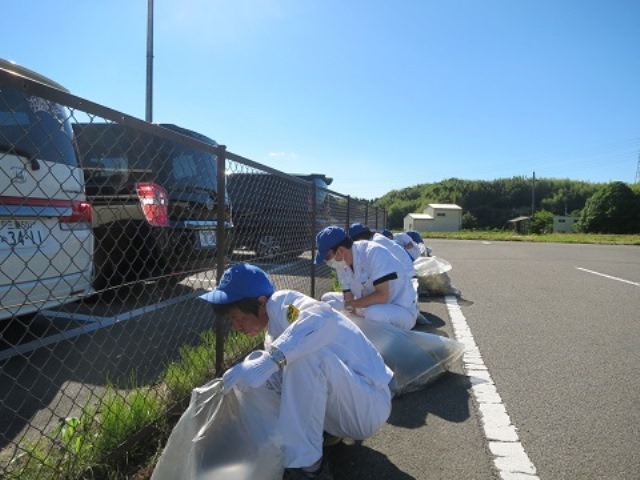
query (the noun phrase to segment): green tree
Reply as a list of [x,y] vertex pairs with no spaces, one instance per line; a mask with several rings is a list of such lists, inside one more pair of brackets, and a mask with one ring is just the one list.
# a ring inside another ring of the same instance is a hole
[[553,213],[549,211],[545,210],[541,210],[536,212],[531,220],[531,232],[535,234],[552,233],[553,229]]
[[463,213],[462,218],[462,229],[464,229],[468,230],[477,228],[478,224],[478,219],[471,212],[467,211]]
[[640,196],[633,191],[628,185],[622,182],[613,182],[604,186],[589,198],[581,214],[579,223],[582,230],[591,233],[609,233],[624,234],[640,232]]
[[[468,180],[452,178],[435,183],[420,184],[389,192],[375,201],[374,205],[385,209],[390,215],[390,224],[392,228],[402,228],[404,216],[408,213],[423,212],[429,203],[456,203],[471,215],[477,219],[476,228],[502,228],[509,219],[522,215],[529,215],[531,211],[532,191],[532,180],[521,176],[492,180]],[[583,209],[588,198],[604,185],[566,179],[552,179],[538,178],[535,185],[535,211],[546,210],[556,214],[579,211]]]

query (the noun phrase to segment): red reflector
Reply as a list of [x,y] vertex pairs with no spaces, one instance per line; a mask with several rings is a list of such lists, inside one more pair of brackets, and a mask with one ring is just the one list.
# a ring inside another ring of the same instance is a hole
[[74,229],[87,228],[91,228],[92,214],[92,208],[90,203],[82,201],[71,201],[72,212],[71,215],[60,217],[61,224],[61,228],[69,227]]
[[168,225],[168,214],[167,209],[168,203],[166,190],[157,184],[149,183],[137,183],[137,191],[145,217],[149,224],[153,226],[164,226]]
[[62,216],[61,219],[62,222],[71,223],[78,222],[91,223],[92,215],[92,209],[91,205],[87,202],[77,201],[73,201],[71,205],[72,207],[72,214],[68,216]]

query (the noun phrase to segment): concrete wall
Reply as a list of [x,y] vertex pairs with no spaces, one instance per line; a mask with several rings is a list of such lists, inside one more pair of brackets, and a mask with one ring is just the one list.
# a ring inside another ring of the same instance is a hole
[[433,219],[415,218],[410,215],[406,215],[404,219],[404,230],[415,230],[419,232],[433,230],[432,226],[433,224]]

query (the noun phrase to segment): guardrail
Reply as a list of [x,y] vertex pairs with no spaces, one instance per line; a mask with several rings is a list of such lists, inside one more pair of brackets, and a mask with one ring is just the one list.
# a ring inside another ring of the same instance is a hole
[[213,287],[227,265],[247,260],[268,270],[278,289],[294,289],[316,297],[333,287],[327,267],[313,265],[316,232],[331,223],[346,227],[358,221],[380,230],[387,224],[386,211],[330,189],[325,175],[290,175],[230,152],[207,136],[172,125],[151,124],[101,105],[0,69],[0,173],[5,177],[0,184],[0,476],[8,478],[74,478],[131,453],[148,428],[157,428],[171,410],[180,408],[192,388],[217,375],[255,346],[256,340],[228,331],[223,322],[215,322],[210,305],[196,298]]

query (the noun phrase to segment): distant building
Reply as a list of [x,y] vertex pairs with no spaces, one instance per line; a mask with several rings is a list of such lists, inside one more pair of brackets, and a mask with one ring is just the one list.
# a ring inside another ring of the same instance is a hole
[[410,213],[405,216],[404,221],[404,230],[415,230],[421,232],[437,231],[440,232],[455,232],[460,231],[462,224],[462,208],[455,204],[430,204],[425,208],[423,213]]
[[579,221],[579,217],[575,216],[571,216],[563,215],[565,216],[558,215],[553,216],[553,233],[571,233],[575,231],[573,226]]
[[521,216],[514,218],[507,221],[507,228],[517,233],[526,235],[530,234],[531,230],[531,218],[528,216]]

